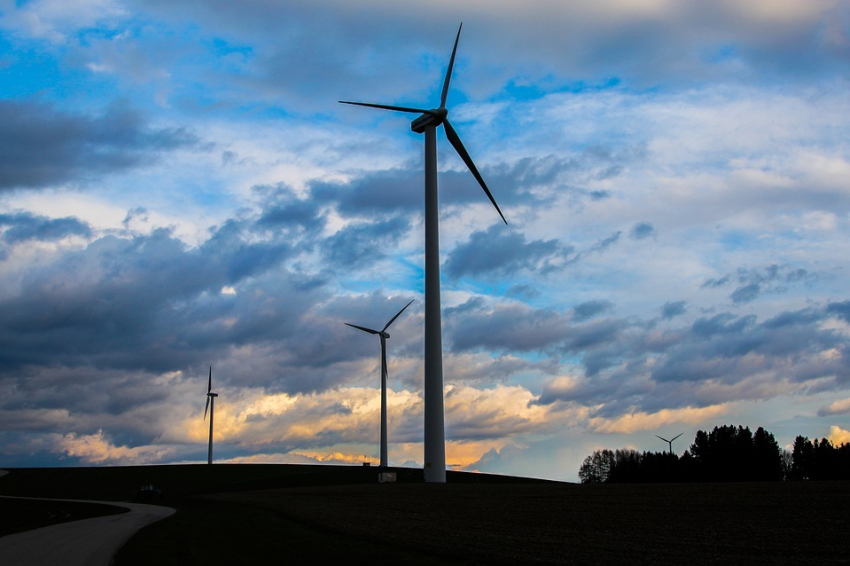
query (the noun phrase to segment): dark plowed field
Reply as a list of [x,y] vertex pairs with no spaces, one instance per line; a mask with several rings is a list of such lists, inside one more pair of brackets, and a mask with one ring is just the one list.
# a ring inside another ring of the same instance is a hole
[[408,484],[317,487],[210,496],[218,500],[244,503],[276,511],[301,525],[343,539],[354,539],[447,559],[459,559],[477,564],[733,564],[796,565],[850,564],[847,536],[850,531],[850,483],[755,483],[751,484],[580,485],[560,484],[496,485],[436,485]]

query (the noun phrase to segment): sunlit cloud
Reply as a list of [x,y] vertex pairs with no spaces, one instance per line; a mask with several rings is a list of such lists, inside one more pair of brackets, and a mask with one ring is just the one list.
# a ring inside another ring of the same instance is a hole
[[818,411],[818,416],[827,416],[845,414],[850,413],[850,398],[846,399],[838,400],[831,403],[827,406],[822,408]]
[[124,465],[134,465],[159,463],[168,457],[174,456],[178,451],[177,447],[161,446],[142,446],[133,448],[115,445],[105,437],[103,431],[99,430],[96,434],[86,435],[71,433],[62,436],[56,440],[60,450],[66,455],[73,458],[77,458],[84,463],[89,464]]
[[841,428],[834,425],[830,427],[829,434],[827,438],[834,446],[841,446],[839,445],[850,443],[850,431]]
[[699,408],[665,409],[652,413],[641,412],[623,415],[614,419],[590,418],[588,425],[592,431],[602,433],[620,433],[631,434],[639,431],[654,430],[670,424],[680,424],[695,425],[721,416],[728,412],[729,408],[726,404]]

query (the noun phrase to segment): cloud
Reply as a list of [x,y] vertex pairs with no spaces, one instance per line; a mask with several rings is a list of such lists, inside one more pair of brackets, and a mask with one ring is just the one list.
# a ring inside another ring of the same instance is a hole
[[703,283],[703,288],[719,288],[736,282],[738,286],[730,296],[734,304],[745,304],[754,301],[765,291],[776,293],[784,292],[789,285],[800,283],[808,283],[816,279],[816,275],[809,272],[805,269],[782,265],[772,264],[762,269],[740,269],[735,273],[730,273],[718,278],[712,278]]
[[569,324],[566,317],[549,310],[531,309],[523,305],[500,305],[492,309],[486,308],[480,300],[472,299],[457,307],[445,309],[443,319],[445,327],[445,334],[454,351],[466,351],[481,348],[498,351],[505,350],[536,351],[546,350],[560,343],[568,336]]
[[92,230],[90,225],[76,218],[70,217],[53,219],[24,212],[9,214],[0,214],[0,229],[3,229],[2,240],[10,245],[29,241],[50,242],[59,240],[72,236],[87,238],[91,237]]
[[407,231],[410,226],[408,221],[401,217],[395,217],[384,221],[351,223],[324,241],[321,247],[328,265],[338,269],[367,266],[387,257],[391,251]]
[[528,242],[522,234],[515,231],[505,230],[503,226],[493,225],[486,231],[475,231],[466,243],[458,245],[449,253],[445,263],[445,271],[448,276],[457,278],[465,276],[509,276],[519,271],[537,271],[543,273],[551,270],[557,263],[561,263],[570,250],[555,240],[539,240]]
[[196,146],[199,142],[195,135],[182,128],[151,128],[145,124],[140,114],[125,105],[113,105],[100,117],[63,113],[45,103],[26,101],[0,100],[0,192],[15,189],[39,189],[51,186],[84,183],[94,178],[151,164],[164,152],[178,148]]
[[634,225],[630,232],[630,237],[635,240],[641,240],[652,237],[656,235],[656,231],[652,224],[645,222]]
[[[6,357],[5,373],[26,364],[95,365],[162,371],[185,368],[208,357],[224,341],[237,345],[281,326],[281,319],[275,321],[266,309],[279,293],[270,296],[247,293],[225,297],[217,292],[226,286],[260,291],[262,277],[291,254],[290,246],[281,242],[248,242],[241,226],[232,221],[216,229],[210,239],[200,247],[190,248],[165,229],[123,239],[110,235],[94,239],[83,249],[60,256],[27,272],[17,293],[0,300],[5,314],[0,332],[14,347]],[[309,288],[302,288],[297,275],[277,289],[287,288],[291,296],[314,294]],[[58,226],[80,232],[81,223],[51,221],[39,225],[52,227],[54,237]],[[277,310],[281,317],[300,308],[294,303]],[[184,347],[198,340],[205,345],[199,350]],[[44,359],[45,352],[49,352],[50,361]]]
[[96,434],[86,435],[80,435],[73,433],[66,434],[57,440],[60,450],[69,457],[88,465],[106,464],[111,465],[140,465],[158,463],[177,453],[176,447],[141,446],[132,448],[125,446],[116,446],[105,437],[102,430],[98,430]]
[[484,390],[462,385],[454,385],[447,388],[445,399],[445,404],[447,427],[447,436],[456,441],[465,441],[495,439],[501,439],[534,431],[541,433],[548,429],[548,408],[530,403],[535,397],[527,390],[518,386],[499,385],[494,388]]
[[697,408],[689,407],[672,410],[665,409],[654,413],[641,412],[625,414],[612,419],[594,417],[589,420],[589,425],[594,431],[604,433],[622,433],[629,434],[645,430],[654,430],[670,424],[681,424],[694,425],[720,417],[728,411],[728,407],[721,405]]
[[[601,407],[596,411],[608,418],[641,410],[652,414],[663,408],[704,408],[743,399],[764,399],[813,387],[840,387],[848,378],[848,369],[843,353],[847,346],[847,337],[840,329],[831,329],[827,323],[831,315],[826,308],[784,312],[761,322],[753,315],[739,316],[725,313],[695,320],[690,328],[660,330],[636,324],[629,326],[612,322],[612,333],[583,353],[585,375],[551,380],[544,387],[537,404],[576,403]],[[591,328],[581,328],[583,334]]]
[[577,322],[583,322],[605,312],[610,312],[613,308],[613,304],[608,301],[589,301],[575,306],[573,310],[573,319]]
[[850,444],[850,431],[841,428],[834,425],[830,427],[830,431],[828,439],[834,446],[840,446],[844,444]]
[[686,310],[686,301],[677,301],[675,302],[669,302],[664,304],[662,308],[662,319],[671,319],[678,316],[685,314]]
[[818,416],[828,416],[846,414],[850,414],[850,399],[844,399],[842,400],[838,400],[831,403],[827,406],[822,408],[818,411]]

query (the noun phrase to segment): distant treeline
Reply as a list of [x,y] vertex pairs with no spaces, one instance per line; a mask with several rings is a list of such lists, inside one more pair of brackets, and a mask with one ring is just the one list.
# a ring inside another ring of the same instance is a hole
[[780,448],[772,434],[761,427],[753,434],[748,427],[725,425],[715,428],[710,432],[698,431],[692,445],[680,456],[667,452],[640,452],[631,449],[599,450],[586,457],[578,471],[581,483],[680,482],[843,480],[850,479],[850,442],[835,447],[826,438],[810,440],[802,435],[796,438],[791,452]]

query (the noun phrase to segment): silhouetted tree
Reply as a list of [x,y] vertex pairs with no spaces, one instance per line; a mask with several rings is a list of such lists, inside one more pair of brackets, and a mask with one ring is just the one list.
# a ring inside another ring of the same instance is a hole
[[714,428],[710,433],[698,431],[689,451],[695,462],[694,471],[696,480],[705,481],[777,481],[782,479],[782,462],[780,449],[773,435],[760,426],[754,436],[748,427],[727,425]]
[[603,483],[608,481],[611,467],[614,461],[614,452],[607,449],[594,451],[594,453],[586,457],[581,466],[579,472],[579,476],[581,483]]
[[752,469],[752,475],[751,479],[757,481],[778,481],[784,479],[783,467],[782,452],[773,435],[761,427],[759,427],[753,436],[751,461]]
[[792,452],[782,448],[781,454],[782,466],[782,479],[785,481],[789,481],[793,480],[793,459]]
[[613,483],[623,483],[637,481],[636,478],[640,475],[641,461],[641,455],[637,451],[630,449],[619,449],[614,452],[614,456],[612,464],[609,470],[607,481]]
[[798,435],[795,439],[792,451],[792,479],[798,481],[812,479],[813,466],[814,460],[814,447],[807,437]]
[[850,479],[850,444],[845,443],[837,447],[833,446],[829,440],[825,438],[809,441],[806,437],[798,436],[795,440],[793,455],[794,479],[805,480],[845,480]]
[[679,459],[676,455],[665,452],[646,452],[640,453],[632,449],[620,449],[613,451],[607,449],[596,451],[585,459],[579,470],[579,477],[582,483],[623,483],[646,482],[663,482],[678,481],[682,478],[679,469]]
[[850,442],[835,448],[826,438],[812,441],[802,436],[796,437],[791,453],[780,448],[773,434],[761,427],[753,434],[748,427],[729,425],[715,427],[711,432],[697,431],[694,442],[681,457],[665,452],[638,452],[632,449],[599,450],[584,459],[578,474],[582,483],[671,482],[678,481],[757,481],[850,479]]

